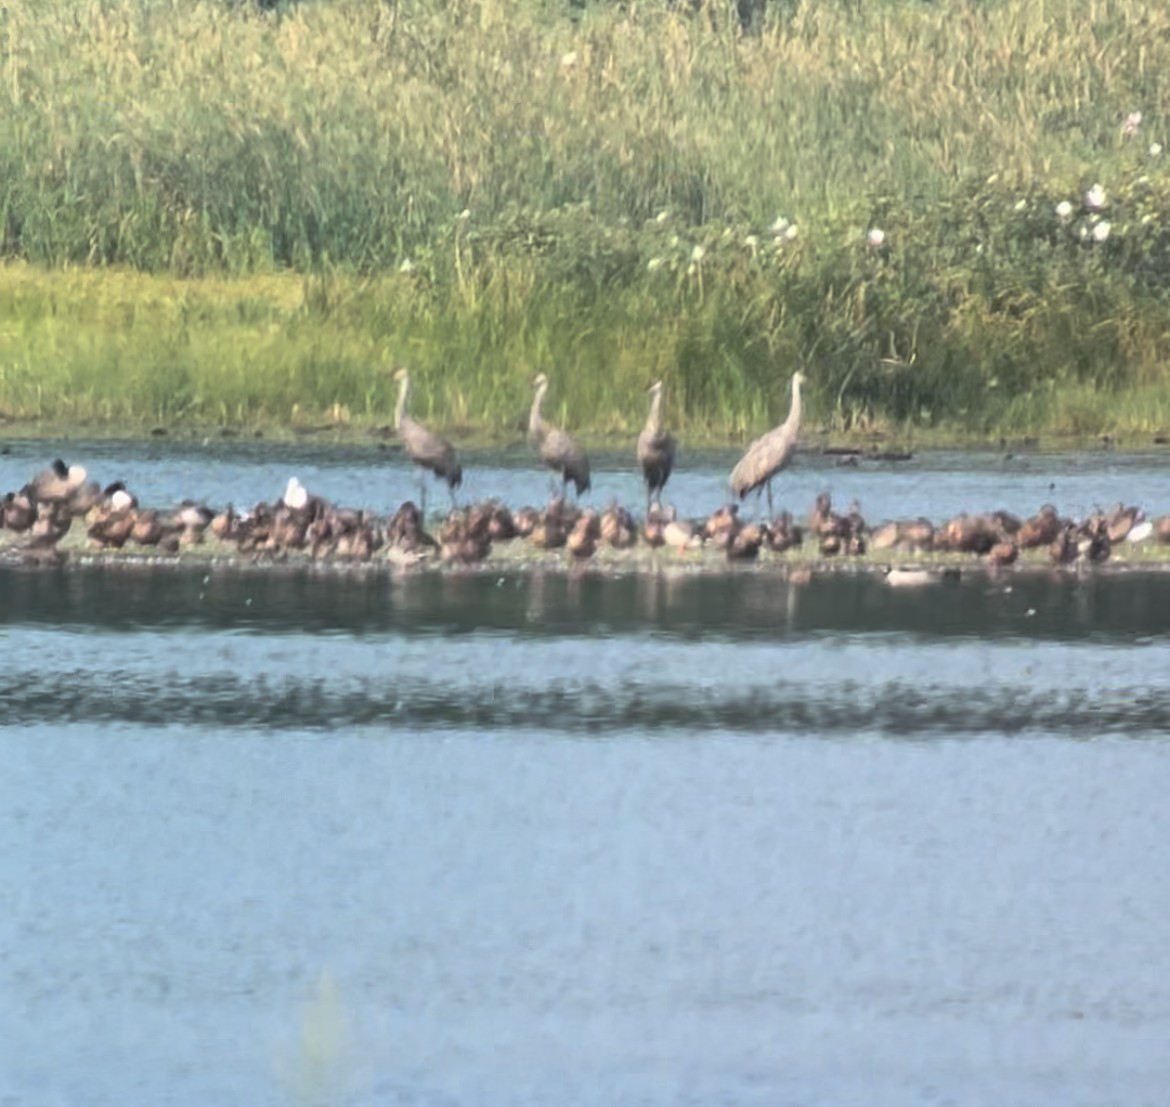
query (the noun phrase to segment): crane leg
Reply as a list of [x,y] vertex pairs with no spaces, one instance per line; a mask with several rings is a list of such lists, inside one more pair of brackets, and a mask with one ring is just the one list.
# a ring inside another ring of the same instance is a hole
[[771,486],[771,481],[769,480],[766,485],[769,514],[769,520],[771,520],[774,516],[772,493]]

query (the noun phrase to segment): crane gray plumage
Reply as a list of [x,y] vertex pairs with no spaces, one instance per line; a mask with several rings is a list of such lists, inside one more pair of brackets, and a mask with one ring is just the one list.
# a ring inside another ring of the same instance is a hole
[[801,387],[807,379],[799,371],[792,376],[790,409],[785,422],[754,441],[734,468],[730,476],[731,494],[742,501],[750,492],[764,488],[767,492],[769,513],[773,513],[771,484],[772,478],[789,464],[795,450],[801,415]]
[[[407,454],[414,464],[433,473],[435,477],[446,481],[454,506],[455,500],[455,491],[462,483],[462,469],[455,449],[449,442],[412,419],[406,412],[411,386],[409,371],[403,368],[395,371],[394,378],[400,385],[395,414],[395,426]],[[425,513],[425,476],[420,483],[423,508]]]
[[591,488],[589,459],[584,449],[562,430],[546,422],[542,417],[541,408],[548,385],[548,379],[544,373],[539,373],[533,381],[535,392],[529,420],[529,437],[536,446],[541,459],[547,467],[561,474],[564,488],[572,480],[578,497]]
[[648,508],[655,497],[660,504],[662,491],[673,470],[676,448],[675,438],[661,429],[660,408],[663,384],[660,379],[649,388],[651,398],[647,421],[637,440],[636,457],[647,486]]

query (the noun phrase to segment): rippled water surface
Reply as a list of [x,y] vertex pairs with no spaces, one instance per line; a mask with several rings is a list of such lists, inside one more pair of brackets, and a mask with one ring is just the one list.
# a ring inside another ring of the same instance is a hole
[[[922,452],[907,462],[864,461],[855,468],[841,466],[837,457],[800,452],[789,470],[775,480],[776,504],[803,516],[819,491],[828,490],[841,506],[856,498],[869,519],[924,515],[936,521],[962,511],[1006,510],[1030,514],[1046,501],[1074,517],[1123,501],[1161,512],[1170,511],[1166,474],[1170,466],[1170,448],[1141,452]],[[217,506],[230,502],[239,507],[276,499],[294,474],[313,491],[336,502],[386,513],[419,492],[418,476],[391,443],[346,446],[212,439],[205,442],[164,438],[142,442],[6,442],[0,457],[0,491],[17,488],[56,456],[81,464],[103,483],[123,478],[147,505],[159,506],[190,497]],[[464,451],[463,499],[501,498],[510,505],[542,504],[550,493],[549,475],[534,464],[531,449],[521,443],[510,449],[479,453]],[[684,444],[667,495],[683,515],[709,513],[726,498],[727,476],[739,454],[735,451],[687,451]],[[614,498],[637,507],[645,495],[634,469],[631,451],[593,451],[593,503],[603,504]],[[428,478],[431,509],[447,507],[447,490]]]
[[[778,575],[334,574],[307,571],[74,569],[63,572],[0,568],[0,1104],[610,1105],[615,1104],[1162,1105],[1170,1075],[1170,849],[1170,576],[1143,574],[982,577],[901,590],[866,575],[789,583]],[[964,507],[1133,500],[1155,506],[1164,486],[1156,457],[1031,460],[1040,471],[1005,473],[1003,459],[937,460],[841,475],[813,460],[791,473],[801,501],[827,479],[881,513],[941,514]],[[273,498],[291,470],[332,498],[378,507],[408,494],[410,477],[391,459],[316,451],[198,458],[153,445],[95,447],[80,460],[104,476],[150,474],[149,502]],[[722,458],[682,480],[676,497],[700,511],[723,477]],[[539,499],[547,486],[519,465],[497,465],[518,499]],[[21,483],[43,456],[0,456],[0,488]]]

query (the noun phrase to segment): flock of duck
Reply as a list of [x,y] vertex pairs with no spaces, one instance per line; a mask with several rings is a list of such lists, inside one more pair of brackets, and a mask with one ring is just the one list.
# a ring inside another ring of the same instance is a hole
[[338,506],[310,492],[294,476],[276,503],[261,502],[241,513],[230,506],[218,511],[190,501],[169,509],[144,508],[121,480],[103,488],[81,469],[58,460],[19,490],[3,496],[0,527],[17,537],[11,545],[26,563],[56,564],[67,557],[59,545],[75,525],[84,528],[86,546],[91,550],[134,549],[172,553],[213,539],[233,547],[236,555],[281,559],[294,552],[319,561],[366,562],[380,557],[402,566],[428,561],[466,565],[486,560],[496,545],[522,541],[539,551],[563,550],[571,561],[586,561],[601,549],[662,548],[682,554],[700,550],[717,550],[729,561],[756,560],[762,551],[810,550],[815,558],[901,551],[905,553],[957,552],[980,556],[991,566],[1015,563],[1021,551],[1042,550],[1053,565],[1106,561],[1119,543],[1151,540],[1170,545],[1170,515],[1149,521],[1135,506],[1096,513],[1081,521],[1064,518],[1049,504],[1027,520],[1002,511],[973,515],[963,513],[937,526],[922,518],[867,524],[855,502],[846,512],[836,511],[827,492],[818,496],[806,520],[798,521],[785,511],[766,521],[745,521],[735,504],[725,504],[705,519],[681,520],[673,509],[653,501],[640,520],[616,502],[601,511],[586,509],[558,494],[542,509],[527,507],[514,511],[495,500],[454,508],[431,534],[421,509],[412,501],[404,502],[392,516],[380,518],[368,511]]
[[[1078,520],[1065,518],[1050,504],[1026,520],[1005,511],[959,515],[937,526],[923,517],[868,525],[855,501],[843,514],[835,510],[827,492],[818,496],[804,522],[772,509],[771,479],[791,461],[800,421],[802,374],[793,375],[791,407],[786,421],[754,442],[734,468],[728,481],[733,499],[705,519],[684,520],[661,500],[674,465],[675,442],[660,424],[661,381],[651,386],[649,418],[637,441],[636,458],[647,488],[647,508],[640,520],[617,502],[598,512],[566,497],[571,482],[578,497],[591,488],[588,455],[566,432],[545,422],[540,411],[549,380],[537,375],[528,431],[542,462],[562,476],[562,490],[542,509],[527,507],[512,511],[496,499],[460,507],[454,495],[462,480],[462,467],[453,446],[406,415],[410,375],[401,369],[395,375],[400,384],[395,423],[408,457],[449,485],[453,507],[434,535],[427,530],[424,475],[422,508],[408,500],[390,517],[336,505],[306,489],[294,476],[276,503],[260,502],[247,511],[216,510],[189,500],[172,509],[143,508],[122,480],[103,487],[81,467],[58,460],[0,501],[0,529],[20,537],[10,545],[28,563],[58,563],[67,556],[59,545],[79,520],[91,550],[140,548],[173,553],[213,538],[243,555],[280,558],[297,551],[313,559],[366,562],[380,556],[400,565],[428,561],[469,564],[484,561],[497,544],[522,541],[539,550],[564,550],[573,561],[586,561],[601,549],[666,548],[684,552],[713,548],[731,561],[754,561],[762,551],[781,553],[811,545],[816,557],[953,552],[979,556],[992,566],[1012,565],[1023,551],[1042,550],[1054,565],[1104,562],[1118,544],[1152,540],[1170,546],[1170,515],[1150,521],[1139,508],[1122,506]],[[739,504],[752,490],[768,497],[768,520],[751,522],[740,516]]]

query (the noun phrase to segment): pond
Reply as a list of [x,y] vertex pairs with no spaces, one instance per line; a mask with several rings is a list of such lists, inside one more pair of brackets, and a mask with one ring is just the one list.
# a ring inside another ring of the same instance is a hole
[[[869,520],[923,515],[937,522],[964,510],[974,512],[1000,508],[1029,515],[1047,501],[1074,518],[1119,502],[1138,503],[1151,512],[1170,512],[1166,475],[1170,467],[1170,447],[1144,451],[1037,452],[927,451],[904,462],[863,460],[856,467],[841,465],[842,458],[811,452],[798,454],[791,468],[774,480],[775,503],[804,516],[817,493],[827,490],[842,509],[855,497]],[[312,491],[340,504],[388,514],[407,498],[418,498],[419,475],[389,443],[348,446],[232,439],[178,440],[163,438],[144,441],[57,442],[11,439],[0,454],[0,492],[18,488],[56,456],[83,465],[103,484],[121,478],[148,506],[164,506],[188,497],[218,507],[230,502],[238,508],[276,499],[294,474]],[[535,464],[531,449],[522,442],[511,448],[465,454],[461,502],[497,497],[512,507],[544,503],[550,495],[550,474]],[[726,500],[728,475],[739,454],[726,450],[686,451],[684,443],[666,495],[683,516],[708,514]],[[634,468],[632,445],[628,451],[594,451],[592,505],[604,505],[613,499],[640,509],[646,493]],[[446,488],[428,477],[428,511],[445,510],[449,504]]]
[[[216,568],[133,571],[98,566],[48,571],[0,568],[0,886],[0,1102],[19,1104],[681,1104],[1161,1104],[1168,1079],[1170,842],[1170,573],[977,575],[895,590],[877,576],[552,572],[373,574]],[[922,513],[1135,501],[1156,509],[1165,485],[1158,457],[1027,458],[1028,464],[957,454],[848,471],[805,457],[776,486],[798,508],[825,484],[881,514]],[[413,481],[398,459],[361,451],[231,446],[207,455],[150,444],[18,445],[0,460],[0,488],[14,487],[63,449],[104,480],[123,475],[148,503],[273,499],[291,472],[332,499],[387,509]],[[539,502],[548,481],[506,456],[482,465],[483,493]],[[676,499],[704,511],[730,466],[721,454],[680,475]],[[638,494],[618,458],[598,476],[598,496]]]

